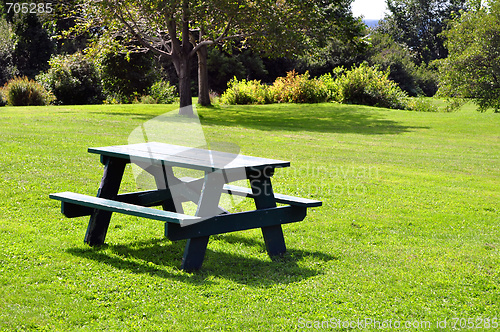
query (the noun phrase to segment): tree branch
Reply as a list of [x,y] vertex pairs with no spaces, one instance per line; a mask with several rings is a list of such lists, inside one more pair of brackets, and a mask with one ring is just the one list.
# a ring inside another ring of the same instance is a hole
[[177,32],[176,34],[177,28],[175,22],[172,16],[171,16],[169,20],[166,22],[167,28],[168,33],[171,39],[172,48],[170,53],[174,52],[173,51],[173,50],[180,49],[180,45],[179,41],[177,37]]
[[[200,41],[196,46],[193,42],[194,49],[190,52],[189,56],[194,56],[199,49],[205,46],[211,45],[213,44],[217,44],[223,40],[224,40],[224,37],[227,33],[231,25],[233,18],[234,17],[230,17],[222,33],[215,40],[211,41],[210,40],[204,41],[201,40],[201,33],[200,35]],[[201,32],[201,28],[200,31]]]
[[165,40],[162,35],[162,31],[160,30],[158,30],[157,33],[158,33],[161,45],[166,49],[168,53],[171,53],[172,49],[172,48],[169,44],[168,46],[169,41],[171,44],[171,40]]
[[227,33],[229,29],[233,19],[233,17],[230,17],[226,26],[224,30],[218,38],[213,42],[218,43],[224,38],[224,37]]
[[[140,28],[137,32],[132,25],[117,11],[119,10],[115,10],[115,15],[121,23],[125,25],[131,34],[138,40],[140,44],[157,54],[164,55],[169,57],[171,56],[171,52],[166,52],[159,49],[155,47],[145,40],[141,34]],[[133,24],[137,27],[137,24],[132,20]],[[130,15],[132,14],[128,13],[130,17]]]
[[249,34],[241,34],[229,36],[221,38],[217,38],[216,40],[206,40],[201,42],[197,44],[195,48],[191,51],[190,56],[195,54],[199,49],[205,46],[207,46],[217,44],[223,41],[234,39],[249,37],[256,34],[257,33],[253,33]]

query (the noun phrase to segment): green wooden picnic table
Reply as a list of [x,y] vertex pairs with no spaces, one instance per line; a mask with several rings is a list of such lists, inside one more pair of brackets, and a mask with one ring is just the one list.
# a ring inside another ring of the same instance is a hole
[[[323,205],[320,201],[278,194],[273,192],[271,180],[276,168],[289,167],[290,162],[230,153],[154,142],[95,148],[88,148],[89,153],[99,154],[104,165],[104,173],[96,197],[69,192],[51,194],[50,198],[61,201],[62,214],[70,218],[91,215],[84,241],[92,246],[104,244],[111,217],[114,212],[158,220],[165,222],[165,234],[171,241],[187,239],[181,268],[190,271],[201,268],[208,242],[211,235],[256,228],[261,228],[267,251],[270,256],[282,255],[286,250],[281,224],[301,221],[305,218],[308,207],[315,207]],[[146,191],[118,194],[125,168],[128,163],[133,163],[154,177],[157,189]],[[249,197],[255,201],[256,210],[235,213],[230,213],[218,205],[222,194],[235,195]],[[204,176],[199,179],[175,176],[173,167],[192,169],[203,171]],[[181,202],[191,201],[197,204],[195,216],[184,214]],[[249,180],[250,188],[235,186],[228,183],[245,179]],[[162,206],[163,210],[151,207]],[[277,207],[277,203],[287,204]]]

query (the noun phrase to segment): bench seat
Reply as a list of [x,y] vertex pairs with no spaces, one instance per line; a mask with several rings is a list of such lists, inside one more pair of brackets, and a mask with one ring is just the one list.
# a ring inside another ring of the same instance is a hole
[[146,207],[107,199],[96,197],[70,192],[61,192],[63,193],[50,194],[49,197],[62,202],[62,211],[65,216],[70,217],[74,217],[83,215],[80,207],[95,209],[121,213],[130,215],[162,221],[170,223],[181,224],[181,222],[187,222],[191,223],[202,218],[183,214]]
[[[303,207],[309,208],[310,207],[317,207],[322,206],[322,201],[308,199],[275,193],[274,192],[274,196],[277,203],[286,204]],[[223,189],[223,193],[251,198],[255,198],[256,195],[254,195],[251,188],[242,187],[228,184],[224,184]],[[180,180],[190,185],[197,186],[197,190],[201,190],[201,187],[203,179],[198,179],[190,177],[181,177]]]
[[[277,203],[293,205],[293,206],[310,207],[318,207],[322,205],[321,201],[314,200],[297,197],[274,193],[274,196]],[[255,196],[250,188],[241,187],[232,185],[225,184],[223,188],[223,192],[229,194],[247,197],[254,198]]]

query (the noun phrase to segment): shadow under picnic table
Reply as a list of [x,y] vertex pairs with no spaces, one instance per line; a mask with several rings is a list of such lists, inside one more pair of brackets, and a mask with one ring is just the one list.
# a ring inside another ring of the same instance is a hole
[[[93,260],[136,274],[147,274],[161,278],[172,279],[195,284],[204,284],[212,282],[207,280],[207,276],[215,276],[231,280],[244,285],[256,287],[268,287],[276,284],[291,283],[306,279],[323,273],[323,270],[299,266],[298,262],[306,257],[311,257],[316,260],[325,262],[341,259],[324,253],[288,248],[284,256],[267,259],[256,258],[237,254],[210,250],[209,244],[202,268],[194,273],[173,273],[164,267],[180,269],[182,255],[186,241],[180,241],[172,242],[167,239],[155,239],[148,241],[133,242],[126,244],[111,244],[98,247],[78,248],[67,249],[68,253],[87,259]],[[231,234],[212,236],[216,240],[232,243],[240,243],[246,246],[258,246],[260,250],[265,250],[264,240],[251,239]]]

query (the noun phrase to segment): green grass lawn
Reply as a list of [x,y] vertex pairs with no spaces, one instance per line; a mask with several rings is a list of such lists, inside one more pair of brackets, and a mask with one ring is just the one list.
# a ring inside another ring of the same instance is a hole
[[[95,196],[103,170],[97,155],[86,153],[88,147],[126,144],[129,133],[144,121],[171,110],[176,106],[150,105],[0,108],[0,331],[184,331],[209,330],[259,331],[310,330],[315,321],[334,331],[337,323],[369,320],[385,323],[398,321],[435,328],[447,318],[447,328],[464,326],[465,319],[473,319],[478,327],[500,321],[500,270],[500,114],[478,113],[469,106],[456,113],[418,113],[347,105],[323,104],[315,105],[275,105],[198,108],[208,140],[238,143],[243,154],[291,161],[291,168],[277,170],[273,182],[276,192],[323,200],[323,207],[310,209],[305,221],[283,226],[288,252],[284,257],[272,260],[267,256],[260,229],[211,237],[202,270],[191,274],[179,270],[185,241],[174,242],[164,239],[162,222],[114,214],[104,248],[91,248],[83,243],[88,218],[66,219],[60,212],[59,202],[48,199],[48,194],[67,190]],[[135,191],[135,181],[129,169],[122,190]],[[375,322],[366,328],[376,329]]]

